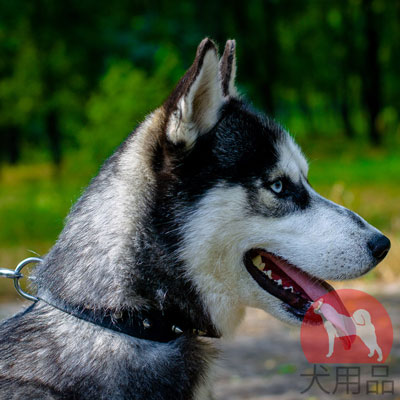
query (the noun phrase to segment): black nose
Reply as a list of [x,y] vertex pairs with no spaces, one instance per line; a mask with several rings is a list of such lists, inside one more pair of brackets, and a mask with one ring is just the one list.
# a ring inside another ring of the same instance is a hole
[[368,247],[369,247],[371,251],[373,256],[379,261],[383,260],[389,251],[389,250],[391,246],[390,240],[385,236],[380,234],[376,234],[368,243]]

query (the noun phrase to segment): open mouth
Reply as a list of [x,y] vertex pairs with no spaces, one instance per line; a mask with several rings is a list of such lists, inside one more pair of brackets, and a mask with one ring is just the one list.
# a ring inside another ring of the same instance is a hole
[[[244,260],[247,270],[254,279],[263,289],[279,299],[284,303],[284,308],[298,319],[304,321],[308,324],[320,324],[323,320],[318,316],[322,316],[333,324],[340,336],[346,350],[350,348],[355,338],[356,329],[348,311],[339,296],[329,284],[323,280],[312,276],[301,270],[280,257],[261,249],[252,249],[245,254]],[[329,302],[325,303],[325,296],[330,293]],[[313,309],[313,313],[307,313],[310,307]],[[307,319],[303,319],[307,314]]]
[[[303,321],[306,314],[307,314],[307,324],[320,324],[323,320],[318,316],[322,316],[327,320],[331,322],[339,333],[346,349],[350,348],[355,336],[356,329],[348,311],[339,296],[329,284],[323,280],[312,276],[296,267],[280,257],[261,249],[252,249],[245,254],[244,261],[247,270],[257,283],[266,291],[281,300],[284,304],[285,309],[298,319]],[[330,293],[329,303],[325,303],[325,296]],[[315,312],[306,313],[312,307]]]
[[265,290],[282,301],[285,305],[286,310],[290,312],[297,318],[301,320],[303,319],[307,311],[314,302],[329,292],[333,290],[332,286],[323,280],[313,277],[281,258],[271,253],[261,249],[252,249],[245,254],[245,265],[248,271],[255,281]]

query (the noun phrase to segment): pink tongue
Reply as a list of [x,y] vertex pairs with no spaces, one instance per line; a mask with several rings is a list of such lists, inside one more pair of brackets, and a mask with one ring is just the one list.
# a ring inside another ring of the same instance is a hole
[[[321,281],[314,279],[310,278],[307,274],[302,271],[287,264],[283,261],[278,258],[273,257],[273,262],[289,276],[293,280],[302,288],[313,301],[317,300],[328,293],[330,291],[322,285]],[[343,308],[345,306],[340,302]],[[272,255],[268,255],[269,259]]]
[[332,323],[339,332],[344,343],[346,349],[350,348],[351,344],[354,340],[354,335],[353,338],[348,337],[356,334],[356,329],[348,311],[335,291],[324,286],[324,284],[319,280],[310,278],[307,274],[287,264],[281,260],[274,257],[273,261],[293,280],[301,287],[314,302],[329,293],[329,300],[329,305],[325,300],[319,309],[326,319]]

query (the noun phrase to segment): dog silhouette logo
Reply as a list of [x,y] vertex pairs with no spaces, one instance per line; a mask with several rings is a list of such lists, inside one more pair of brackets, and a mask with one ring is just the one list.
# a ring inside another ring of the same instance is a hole
[[308,361],[314,363],[383,363],[389,354],[392,346],[393,338],[393,330],[390,317],[382,304],[372,296],[362,291],[350,289],[342,289],[330,292],[313,303],[305,315],[301,329],[301,344],[305,355]]
[[[339,316],[342,318],[350,318],[355,327],[355,333],[365,345],[369,351],[368,357],[373,357],[376,352],[378,357],[376,361],[381,362],[383,358],[381,349],[377,342],[375,327],[372,322],[370,313],[364,309],[359,309],[355,311],[351,317],[344,315]],[[324,320],[323,324],[328,336],[329,344],[329,351],[326,356],[327,358],[331,357],[334,351],[335,338],[341,337],[346,334],[339,329],[338,330],[331,321],[323,318]],[[314,312],[320,314],[320,309],[324,301],[320,300],[317,306],[314,310]],[[337,312],[332,306],[327,305],[333,309],[333,313]]]

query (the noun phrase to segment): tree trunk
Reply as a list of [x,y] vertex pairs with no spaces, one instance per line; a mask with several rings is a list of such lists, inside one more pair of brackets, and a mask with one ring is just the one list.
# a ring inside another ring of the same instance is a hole
[[9,161],[10,163],[15,165],[18,161],[20,157],[20,138],[21,140],[20,129],[17,127],[10,127],[9,132]]
[[381,144],[381,137],[377,128],[377,118],[381,109],[381,93],[380,89],[381,85],[381,73],[378,60],[379,42],[376,17],[372,8],[372,0],[363,0],[363,6],[365,14],[365,30],[366,42],[363,86],[364,98],[364,102],[369,115],[369,137],[372,144],[377,145]]
[[[276,81],[277,73],[277,65],[278,51],[276,29],[275,25],[277,5],[273,4],[269,1],[255,1],[248,1],[248,8],[243,8],[243,2],[232,2],[231,7],[235,28],[240,39],[240,47],[239,70],[243,81],[247,75],[250,82],[256,82],[253,94],[253,98],[257,99],[258,103],[269,115],[275,115],[275,103],[273,93],[273,89]],[[249,10],[253,8],[257,9],[257,18],[249,14]],[[256,36],[257,40],[253,40]]]
[[[265,22],[263,34],[264,43],[261,49],[269,54],[264,59],[264,63],[258,65],[262,65],[262,70],[259,74],[261,78],[260,87],[262,95],[263,105],[268,113],[273,116],[275,116],[276,108],[274,96],[274,88],[276,84],[278,72],[277,69],[278,68],[279,52],[277,41],[276,22],[277,6],[274,2],[267,1],[263,2],[264,10],[264,22]],[[252,56],[258,56],[259,51]]]
[[5,126],[2,130],[4,133],[1,135],[3,138],[2,148],[0,152],[0,158],[7,162],[11,164],[16,164],[20,158],[21,146],[21,139],[20,130],[17,126],[8,125],[10,126]]
[[46,117],[46,124],[47,132],[49,140],[52,157],[54,164],[58,167],[60,166],[61,162],[62,153],[61,148],[61,134],[59,128],[59,121],[58,114],[56,110],[50,110]]
[[344,89],[343,93],[344,93],[343,97],[340,102],[340,110],[346,136],[349,138],[354,138],[354,131],[351,123],[349,110],[349,106],[348,102],[346,98],[346,92]]
[[349,89],[349,74],[354,73],[355,69],[354,62],[354,57],[356,53],[354,42],[355,33],[354,24],[350,14],[349,5],[346,1],[345,2],[340,3],[340,11],[342,15],[342,29],[340,33],[340,39],[344,47],[344,52],[340,66],[340,86],[338,84],[340,112],[344,128],[345,136],[351,139],[355,137],[354,129],[351,122],[351,113],[352,109],[351,105]]

